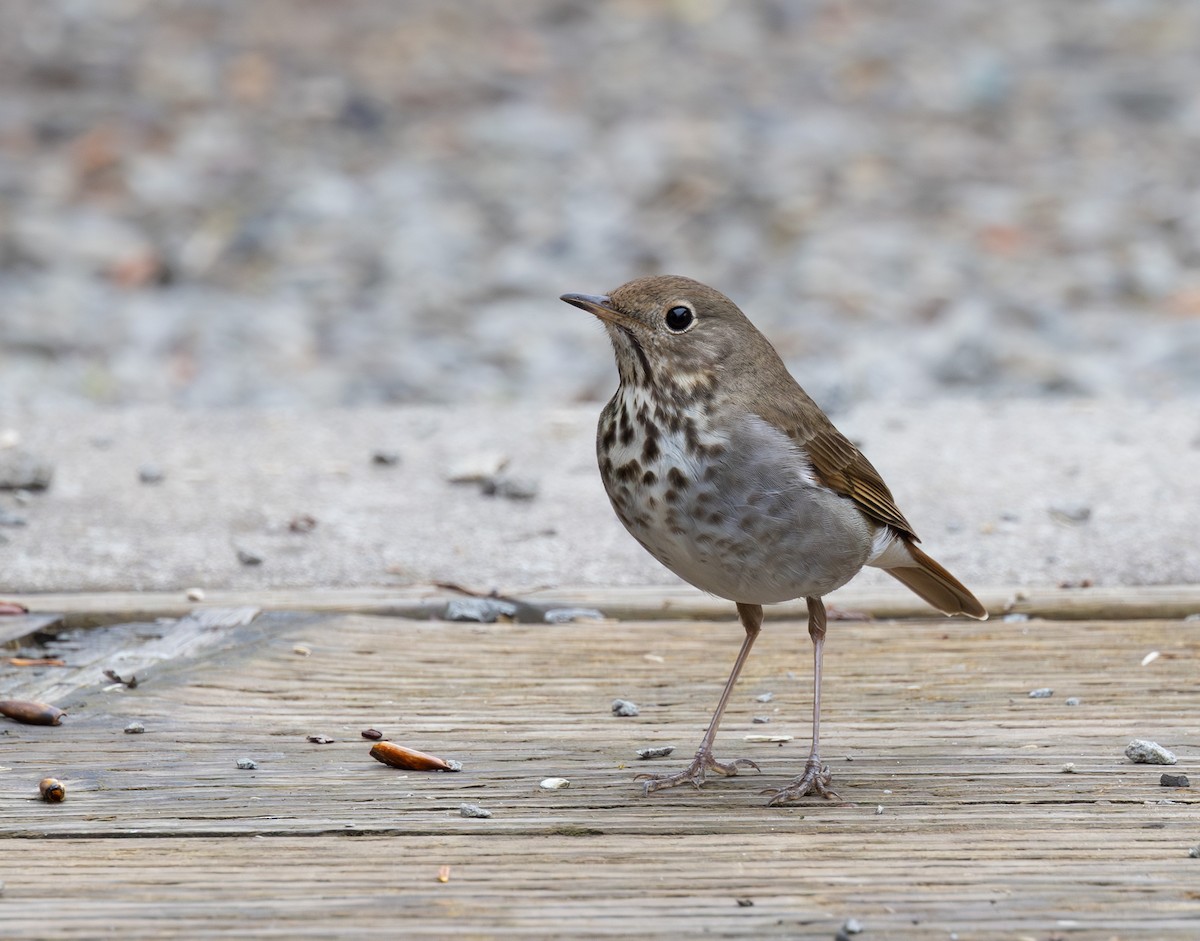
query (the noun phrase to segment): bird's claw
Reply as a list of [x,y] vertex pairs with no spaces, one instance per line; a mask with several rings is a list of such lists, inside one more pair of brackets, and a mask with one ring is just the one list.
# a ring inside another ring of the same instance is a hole
[[735,776],[740,768],[751,768],[757,771],[761,770],[755,761],[745,758],[739,758],[729,762],[719,762],[706,750],[701,750],[696,755],[691,765],[679,772],[672,774],[657,775],[646,773],[636,775],[634,780],[642,782],[643,794],[647,795],[651,792],[690,783],[697,789],[701,787],[709,771],[724,776]]
[[765,789],[762,793],[772,796],[767,806],[780,806],[797,801],[804,797],[814,793],[826,799],[840,799],[839,795],[829,786],[832,776],[828,766],[821,763],[819,759],[810,758],[802,775],[782,787]]

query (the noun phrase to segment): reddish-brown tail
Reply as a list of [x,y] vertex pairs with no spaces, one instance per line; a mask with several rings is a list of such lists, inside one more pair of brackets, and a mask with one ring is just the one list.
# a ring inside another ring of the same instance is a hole
[[890,574],[931,605],[947,615],[964,614],[980,620],[988,619],[988,612],[973,594],[942,566],[912,543],[905,540],[907,550],[915,564],[884,569]]

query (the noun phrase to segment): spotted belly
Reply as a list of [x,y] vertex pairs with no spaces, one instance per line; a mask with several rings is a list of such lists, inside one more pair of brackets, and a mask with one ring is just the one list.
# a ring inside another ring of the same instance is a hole
[[782,432],[749,414],[738,421],[722,423],[718,432],[712,426],[660,433],[655,448],[637,450],[617,445],[600,454],[603,481],[615,511],[629,532],[665,567],[700,589],[734,601],[763,604],[825,594],[846,583],[863,567],[871,552],[875,526],[850,501],[816,482],[806,458]]

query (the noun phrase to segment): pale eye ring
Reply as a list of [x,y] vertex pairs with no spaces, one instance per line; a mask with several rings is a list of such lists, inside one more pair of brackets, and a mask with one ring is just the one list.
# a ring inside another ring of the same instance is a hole
[[673,332],[678,333],[685,332],[693,323],[695,318],[691,309],[683,305],[677,305],[672,307],[666,312],[665,321],[667,328]]

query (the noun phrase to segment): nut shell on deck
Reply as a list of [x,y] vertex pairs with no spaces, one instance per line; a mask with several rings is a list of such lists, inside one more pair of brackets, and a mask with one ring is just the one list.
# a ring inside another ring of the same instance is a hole
[[461,770],[462,766],[460,762],[445,759],[390,742],[383,741],[375,744],[370,750],[371,757],[389,766],[407,770],[424,771],[443,771],[456,772]]
[[0,700],[0,714],[19,722],[36,725],[59,725],[66,712],[51,705],[35,701],[11,700]]
[[65,798],[65,786],[57,779],[48,777],[42,780],[39,784],[39,792],[42,799],[47,802],[52,803],[62,802]]

